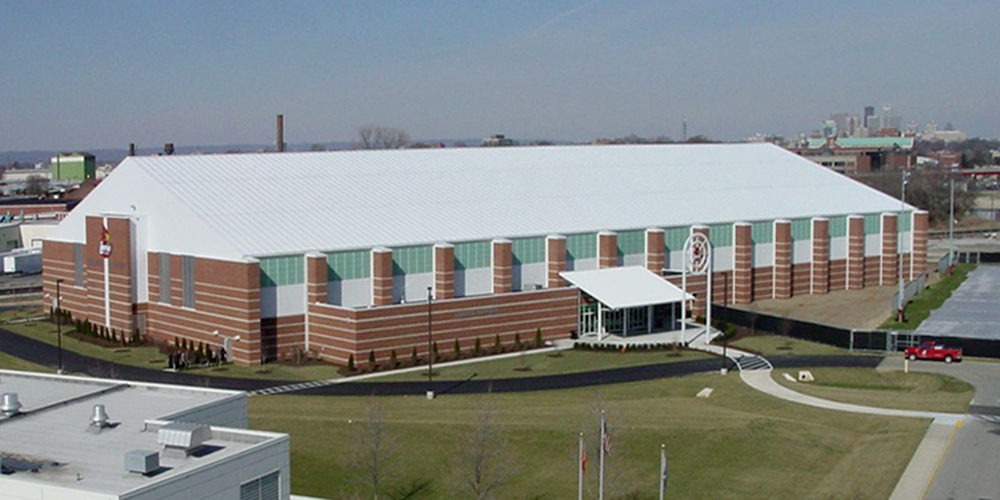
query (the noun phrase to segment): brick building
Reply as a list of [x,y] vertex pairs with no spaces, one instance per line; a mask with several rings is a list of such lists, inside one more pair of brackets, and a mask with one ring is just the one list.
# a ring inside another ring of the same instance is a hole
[[[138,329],[161,343],[183,338],[216,346],[228,341],[236,362],[257,363],[307,351],[332,362],[344,363],[350,355],[363,360],[372,349],[379,359],[426,351],[427,299],[430,287],[435,340],[449,348],[456,338],[468,349],[477,338],[491,346],[496,335],[509,345],[517,335],[527,341],[539,328],[546,339],[565,338],[581,328],[581,316],[593,297],[564,280],[564,272],[638,266],[657,276],[681,266],[681,247],[691,231],[707,234],[713,246],[713,300],[739,303],[895,283],[899,237],[907,280],[925,271],[927,214],[908,206],[901,214],[899,201],[770,144],[719,145],[522,147],[427,150],[143,157],[129,157],[66,218],[44,244],[44,291],[54,297],[56,279],[61,281],[62,303],[73,315],[129,335]],[[705,278],[689,278],[695,316],[705,311]],[[651,325],[677,310],[660,306],[647,309]]]
[[838,172],[850,175],[863,174],[887,170],[907,169],[917,165],[916,156],[913,150],[914,137],[900,137],[897,132],[894,136],[882,137],[867,137],[863,138],[847,137],[810,138],[805,148],[797,148],[795,152],[817,163],[830,168]]

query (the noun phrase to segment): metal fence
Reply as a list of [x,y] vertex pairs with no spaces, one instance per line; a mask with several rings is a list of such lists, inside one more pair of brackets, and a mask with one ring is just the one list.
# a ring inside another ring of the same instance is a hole
[[[904,287],[903,303],[904,305],[910,301],[919,292],[925,288],[926,280],[926,274],[921,274],[915,279],[905,284]],[[889,309],[894,311],[898,308],[899,300],[899,290],[893,294],[893,295],[889,303]]]

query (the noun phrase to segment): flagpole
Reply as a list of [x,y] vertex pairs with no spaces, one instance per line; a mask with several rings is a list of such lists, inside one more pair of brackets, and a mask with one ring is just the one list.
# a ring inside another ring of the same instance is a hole
[[666,472],[666,466],[665,445],[661,443],[660,465],[661,465],[660,469],[659,494],[659,500],[664,500],[665,493],[666,479],[665,470]]
[[599,500],[604,500],[604,467],[605,447],[604,445],[606,437],[606,421],[604,412],[602,409],[600,419],[600,431],[599,454]]
[[579,435],[578,467],[578,500],[583,500],[584,470],[584,435],[582,431]]

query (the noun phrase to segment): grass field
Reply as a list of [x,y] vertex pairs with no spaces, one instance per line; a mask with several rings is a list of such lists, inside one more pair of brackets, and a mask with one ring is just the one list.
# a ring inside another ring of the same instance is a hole
[[800,383],[787,381],[781,373],[797,374],[797,370],[775,370],[771,376],[780,384],[802,393],[830,400],[868,406],[914,410],[923,410],[965,413],[974,394],[974,387],[964,382],[944,375],[924,373],[891,371],[879,371],[869,368],[809,368],[817,381],[809,383]]
[[55,370],[20,359],[2,352],[0,352],[0,369],[40,372],[54,373]]
[[[628,351],[624,353],[611,351],[564,350],[557,354],[547,353],[524,354],[516,357],[486,361],[444,368],[435,368],[435,378],[439,380],[463,380],[475,375],[476,379],[510,378],[531,377],[564,373],[571,373],[613,368],[710,358],[709,354],[697,351],[681,350],[675,352],[663,351]],[[426,380],[426,368],[422,371],[382,377],[378,381],[415,381]]]
[[[652,499],[656,496],[659,443],[666,444],[670,465],[669,496],[675,498],[887,498],[929,425],[927,420],[887,418],[827,411],[781,401],[745,386],[738,377],[701,374],[677,378],[582,389],[511,394],[449,396],[430,401],[420,397],[384,397],[373,400],[353,397],[272,396],[250,398],[251,428],[290,433],[294,493],[335,498],[371,498],[370,491],[356,479],[362,452],[356,444],[370,400],[382,407],[387,436],[394,452],[385,462],[394,473],[386,492],[407,485],[425,485],[423,493],[409,498],[470,498],[462,482],[471,475],[471,463],[460,454],[485,399],[494,410],[494,418],[507,446],[500,448],[513,470],[497,498],[575,498],[578,432],[587,432],[589,464],[586,478],[587,498],[596,498],[598,406],[607,410],[613,453],[608,460],[608,498]],[[693,397],[704,386],[716,390],[708,400]]]
[[964,282],[969,272],[976,268],[976,264],[955,264],[952,276],[942,275],[939,280],[917,294],[911,302],[905,306],[905,314],[907,321],[903,323],[897,322],[894,317],[889,319],[882,324],[879,328],[894,330],[915,330],[921,322],[929,316],[931,311],[938,308],[951,296],[952,292]]
[[821,355],[838,354],[845,355],[856,354],[844,349],[815,342],[787,337],[772,335],[755,335],[741,338],[729,343],[730,346],[758,353],[766,356],[771,355]]

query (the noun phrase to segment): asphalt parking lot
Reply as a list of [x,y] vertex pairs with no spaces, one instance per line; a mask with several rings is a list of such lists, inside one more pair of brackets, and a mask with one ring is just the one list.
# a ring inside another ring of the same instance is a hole
[[980,265],[970,273],[966,280],[941,307],[931,312],[930,316],[914,332],[920,335],[935,335],[1000,340],[1000,266],[992,265]]

